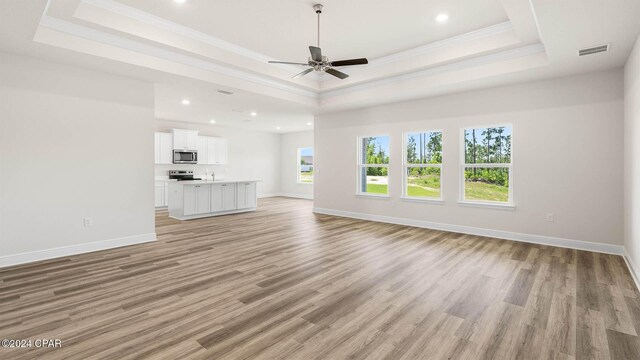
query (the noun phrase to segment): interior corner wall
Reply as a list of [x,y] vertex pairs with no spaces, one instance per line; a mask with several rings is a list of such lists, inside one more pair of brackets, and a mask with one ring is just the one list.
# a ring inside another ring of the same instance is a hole
[[281,191],[280,185],[281,173],[280,154],[281,150],[280,135],[275,133],[238,129],[215,125],[190,123],[159,119],[155,123],[155,131],[170,132],[174,129],[184,129],[197,130],[199,135],[204,136],[224,137],[228,140],[227,159],[227,164],[221,165],[177,164],[155,166],[155,175],[159,177],[168,177],[169,170],[194,170],[194,176],[204,178],[205,168],[215,173],[217,179],[229,178],[240,179],[256,179],[261,180],[257,186],[257,197],[265,197],[279,195]]
[[[585,244],[617,252],[622,252],[623,236],[623,153],[624,93],[622,68],[607,71],[501,87],[315,116],[315,185],[314,204],[316,211],[407,224],[438,224],[449,229],[476,231],[519,239],[552,240],[556,243]],[[461,128],[488,126],[506,123],[513,124],[513,182],[515,211],[459,205],[461,180],[460,155]],[[403,131],[443,130],[443,204],[402,200],[402,143]],[[357,178],[357,136],[390,135],[389,199],[356,196]],[[548,222],[545,216],[552,212],[556,221]]]
[[303,132],[286,133],[281,135],[281,164],[282,168],[281,179],[281,194],[284,196],[309,199],[313,199],[313,184],[307,183],[298,183],[297,165],[298,159],[298,149],[303,148],[314,148],[314,135],[313,131],[305,131]]
[[[122,77],[0,52],[0,266],[4,266],[135,243],[155,240],[153,178],[153,102],[154,90],[152,84]],[[91,226],[85,226],[84,218],[90,218]]]
[[624,208],[624,242],[627,258],[635,269],[636,275],[640,275],[640,229],[640,37],[639,37],[624,69],[625,83],[625,95],[624,154],[624,189],[625,195]]

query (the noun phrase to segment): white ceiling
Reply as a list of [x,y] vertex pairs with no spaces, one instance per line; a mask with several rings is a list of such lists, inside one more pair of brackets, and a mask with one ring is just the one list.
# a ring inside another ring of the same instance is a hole
[[[313,120],[312,109],[285,101],[271,98],[266,96],[229,88],[216,89],[206,83],[190,81],[181,81],[174,84],[155,84],[155,118],[197,123],[210,124],[210,120],[215,120],[215,125],[233,127],[251,130],[273,132],[292,132],[313,130]],[[233,91],[233,95],[220,94],[218,90]],[[181,104],[183,99],[189,99],[190,105]],[[252,111],[258,115],[252,116]]]
[[[384,0],[316,0],[324,5],[321,21],[321,46],[326,54],[334,60],[365,57],[373,59],[476,30],[509,20],[499,0],[470,1],[466,0],[403,0],[399,2]],[[224,1],[190,0],[181,5],[171,1],[121,0],[120,2],[148,13],[238,45],[276,59],[292,61],[305,61],[309,56],[308,46],[317,44],[317,16],[311,6],[316,2],[301,0],[257,1]],[[434,20],[439,13],[448,13],[452,19],[444,26]]]
[[[193,122],[208,122],[213,116],[219,125],[264,131],[283,132],[307,130],[314,114],[524,81],[569,75],[623,66],[640,29],[640,0],[404,0],[400,2],[374,0],[324,1],[325,9],[322,16],[321,45],[324,53],[332,58],[368,57],[370,65],[344,68],[351,76],[346,81],[316,74],[300,79],[291,79],[300,67],[267,64],[266,60],[304,61],[308,55],[307,47],[315,43],[316,19],[312,9],[313,1],[299,0],[259,1],[255,0],[235,1],[188,0],[181,5],[169,0],[31,0],[27,1],[0,1],[0,50],[27,55],[138,78],[156,83],[156,117],[165,119]],[[611,52],[579,58],[576,49],[611,42]],[[446,24],[436,23],[435,16],[445,12],[451,17]],[[218,89],[233,90],[234,96],[219,95]],[[188,96],[192,104],[184,107],[179,101]],[[259,112],[256,118],[246,114],[253,110]]]

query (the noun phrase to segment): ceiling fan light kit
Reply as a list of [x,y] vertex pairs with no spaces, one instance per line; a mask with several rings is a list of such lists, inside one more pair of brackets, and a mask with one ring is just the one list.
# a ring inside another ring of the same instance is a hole
[[317,29],[317,46],[309,46],[309,50],[311,55],[306,63],[275,61],[269,61],[269,63],[309,66],[310,68],[303,71],[293,76],[294,79],[301,77],[313,71],[324,72],[334,76],[340,79],[346,79],[349,75],[333,68],[336,67],[369,64],[366,58],[351,59],[347,60],[331,61],[325,56],[323,56],[320,46],[320,15],[323,9],[323,4],[316,4],[312,7],[318,16]]

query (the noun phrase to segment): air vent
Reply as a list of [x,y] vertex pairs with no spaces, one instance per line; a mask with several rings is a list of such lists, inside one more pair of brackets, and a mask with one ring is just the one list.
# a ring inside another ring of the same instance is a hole
[[610,47],[610,44],[604,44],[606,45],[602,45],[578,50],[578,54],[579,56],[583,56],[604,52],[609,51]]
[[223,90],[217,90],[217,92],[218,92],[225,95],[233,95],[234,93],[229,91]]

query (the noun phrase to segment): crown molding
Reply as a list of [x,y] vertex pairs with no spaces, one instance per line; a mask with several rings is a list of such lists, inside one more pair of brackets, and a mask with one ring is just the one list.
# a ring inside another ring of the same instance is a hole
[[[279,90],[292,94],[316,100],[322,100],[400,81],[461,70],[472,67],[545,52],[544,46],[540,43],[510,49],[455,62],[401,74],[381,79],[374,79],[336,89],[320,90],[303,88],[285,80],[274,79],[265,75],[216,63],[180,50],[139,40],[48,15],[46,9],[39,23],[42,27],[105,45],[124,49],[132,52],[200,70],[222,75]],[[251,59],[262,62],[269,60],[267,56],[184,26],[175,23],[112,0],[80,0],[85,4],[98,7],[110,12],[138,21],[143,22],[186,38],[203,42],[217,48]],[[367,66],[353,67],[345,71],[350,74],[369,68],[391,63],[434,52],[441,49],[480,40],[514,30],[513,24],[508,21],[495,25],[372,60]],[[323,74],[313,73],[312,79],[320,82],[329,80]],[[300,70],[296,67],[284,65],[276,65],[285,68]],[[53,0],[48,0],[47,7]]]
[[318,93],[314,91],[306,90],[262,76],[220,65],[174,51],[150,45],[137,41],[101,31],[46,15],[41,18],[39,25],[46,28],[86,39],[104,44],[129,50],[146,55],[159,58],[184,65],[228,76],[266,86],[289,92],[293,94],[317,99]]
[[[98,7],[122,16],[151,25],[190,39],[260,62],[266,62],[274,58],[243,47],[213,36],[159,17],[138,9],[125,5],[113,0],[81,0],[82,3]],[[508,21],[438,41],[370,60],[367,66],[358,66],[340,70],[348,74],[353,74],[365,69],[395,62],[409,58],[424,55],[443,48],[460,45],[473,41],[514,30],[513,24]],[[332,80],[315,72],[306,76],[319,82]],[[291,65],[282,64],[274,65],[292,72],[299,72],[299,68]]]
[[220,48],[239,55],[263,62],[274,59],[264,54],[248,49],[224,40],[162,18],[143,11],[120,3],[112,0],[81,0],[82,3],[99,7],[117,14],[158,27],[171,32]]
[[367,89],[400,81],[450,72],[456,71],[468,68],[500,61],[508,60],[540,53],[544,53],[545,49],[543,44],[539,43],[526,46],[477,57],[448,64],[408,73],[379,80],[375,80],[334,90],[325,91],[320,93],[320,99],[323,100],[332,97]]
[[[376,59],[372,59],[367,66],[358,66],[351,68],[349,73],[356,73],[362,70],[378,66],[395,62],[409,58],[431,53],[442,48],[461,45],[469,42],[510,31],[514,30],[512,23],[508,21],[505,22],[445,39],[410,49],[402,51],[382,57]],[[326,78],[320,81],[326,81]]]

